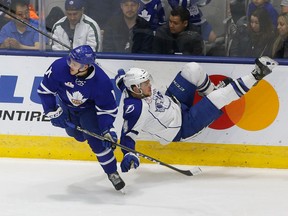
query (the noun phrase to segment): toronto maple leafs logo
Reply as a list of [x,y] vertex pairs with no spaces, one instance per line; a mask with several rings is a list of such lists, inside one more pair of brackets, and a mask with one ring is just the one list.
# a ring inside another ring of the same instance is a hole
[[73,105],[77,107],[78,106],[83,105],[81,104],[85,103],[88,98],[84,98],[82,94],[78,91],[74,92],[71,94],[67,91],[66,90],[66,94],[69,100]]
[[145,8],[142,12],[141,10],[141,13],[137,15],[139,16],[145,19],[145,20],[149,22],[151,18],[151,16]]
[[188,9],[191,16],[199,16],[199,10],[197,6],[198,5],[190,5],[192,6],[186,9]]
[[170,107],[171,103],[171,101],[164,97],[159,91],[155,91],[155,93],[153,95],[153,99],[155,102],[155,106],[156,110],[154,111],[159,112],[163,112]]

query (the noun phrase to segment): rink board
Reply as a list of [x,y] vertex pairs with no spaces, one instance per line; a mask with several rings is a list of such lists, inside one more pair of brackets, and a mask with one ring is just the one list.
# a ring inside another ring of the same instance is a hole
[[[225,144],[193,143],[184,143],[182,142],[174,143],[164,146],[156,142],[146,141],[138,141],[136,150],[166,163],[171,164],[221,166],[252,167],[265,168],[288,168],[288,147],[284,146],[269,146]],[[0,135],[0,157],[33,158],[55,159],[74,160],[85,160],[92,161],[96,160],[95,155],[86,143],[80,143],[71,138],[55,137],[16,136]],[[123,158],[122,153],[118,147],[115,151],[115,156],[119,162]],[[140,158],[142,163],[151,163],[147,159]]]
[[[174,143],[164,146],[152,141],[148,137],[140,136],[137,145],[137,150],[167,163],[176,164],[196,164],[201,165],[259,167],[288,168],[288,159],[287,155],[288,147],[288,135],[286,131],[288,119],[288,93],[287,89],[288,79],[287,66],[283,63],[269,76],[262,81],[242,99],[228,106],[225,112],[226,117],[212,124],[199,135],[180,143]],[[53,127],[43,114],[42,107],[36,91],[45,71],[56,58],[52,57],[26,56],[0,56],[0,62],[6,62],[0,73],[0,157],[41,158],[81,160],[95,160],[95,156],[91,151],[88,145],[84,143],[79,143],[68,137],[63,129]],[[147,69],[152,75],[157,87],[164,91],[187,60],[164,61],[108,59],[99,59],[98,61],[112,80],[116,74],[119,68],[141,67]],[[252,61],[234,63],[230,62],[210,62],[204,58],[198,61],[211,78],[228,77],[237,78],[250,72],[254,67]],[[119,136],[122,124],[121,97],[120,92],[115,89],[117,102],[121,104],[115,125]],[[116,150],[117,160],[121,160],[122,154],[120,150]],[[144,158],[142,162],[148,162]]]

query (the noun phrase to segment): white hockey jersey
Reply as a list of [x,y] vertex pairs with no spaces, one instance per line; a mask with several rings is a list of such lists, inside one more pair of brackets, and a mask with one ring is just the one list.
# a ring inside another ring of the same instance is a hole
[[121,143],[133,149],[135,148],[135,140],[138,134],[145,133],[151,135],[154,139],[162,144],[167,144],[173,141],[180,129],[182,123],[181,110],[180,106],[175,103],[171,98],[163,94],[156,89],[152,89],[152,96],[142,99],[138,99],[131,96],[125,90],[126,97],[124,100],[123,116],[124,122],[122,129],[121,139]]

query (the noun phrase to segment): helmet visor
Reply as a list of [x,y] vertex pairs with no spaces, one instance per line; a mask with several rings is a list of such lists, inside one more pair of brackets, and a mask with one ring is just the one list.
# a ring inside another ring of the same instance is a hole
[[82,63],[77,62],[69,57],[67,59],[67,64],[71,69],[76,70],[80,70],[84,68],[85,64],[80,64]]

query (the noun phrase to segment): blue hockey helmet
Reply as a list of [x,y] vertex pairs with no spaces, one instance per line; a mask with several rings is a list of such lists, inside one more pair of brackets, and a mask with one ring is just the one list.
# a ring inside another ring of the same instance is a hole
[[87,64],[91,65],[90,64],[94,63],[96,58],[96,54],[95,53],[91,47],[92,46],[86,45],[82,45],[77,47],[72,50],[71,51],[67,59],[68,62],[70,62],[72,58],[72,60],[79,63],[83,65]]

